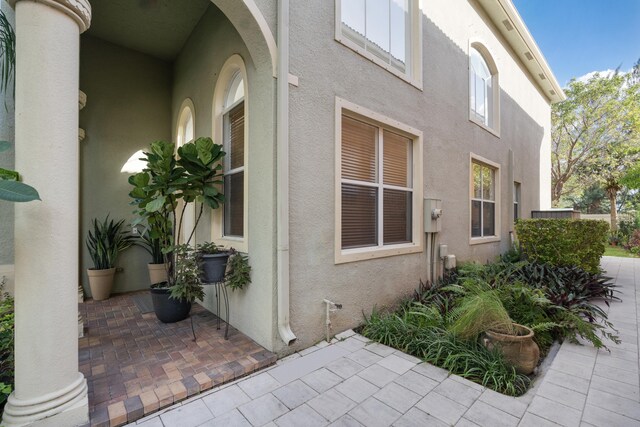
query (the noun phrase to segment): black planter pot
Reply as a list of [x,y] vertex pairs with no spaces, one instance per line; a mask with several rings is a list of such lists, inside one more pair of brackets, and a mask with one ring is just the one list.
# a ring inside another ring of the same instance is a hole
[[154,309],[156,315],[159,320],[164,323],[174,323],[183,320],[187,318],[191,309],[191,302],[170,298],[170,290],[167,288],[150,288]]
[[201,254],[202,283],[213,283],[222,282],[224,278],[226,267],[230,254],[228,253],[220,253],[216,254]]

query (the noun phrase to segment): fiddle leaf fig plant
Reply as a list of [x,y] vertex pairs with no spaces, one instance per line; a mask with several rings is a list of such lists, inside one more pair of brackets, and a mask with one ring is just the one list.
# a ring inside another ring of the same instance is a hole
[[200,137],[178,148],[177,153],[174,144],[166,141],[156,141],[151,144],[149,151],[144,153],[147,166],[143,171],[130,177],[129,182],[133,187],[129,194],[133,199],[132,204],[136,206],[135,212],[139,218],[134,224],[142,222],[146,220],[150,228],[150,237],[159,239],[165,261],[169,266],[168,287],[180,286],[184,278],[179,272],[184,270],[176,264],[185,258],[176,256],[176,249],[181,244],[190,245],[194,232],[183,243],[179,241],[182,231],[184,213],[188,203],[198,202],[200,206],[193,229],[195,231],[203,213],[204,205],[217,210],[225,200],[219,189],[224,182],[221,161],[225,154],[221,145],[215,144],[209,137]]

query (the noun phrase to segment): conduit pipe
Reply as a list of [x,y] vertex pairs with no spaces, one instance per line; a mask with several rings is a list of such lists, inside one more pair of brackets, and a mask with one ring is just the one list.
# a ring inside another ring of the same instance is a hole
[[289,251],[289,86],[288,82],[289,70],[289,0],[278,0],[278,18],[277,22],[278,32],[278,51],[276,124],[277,128],[277,185],[276,189],[277,199],[277,302],[278,332],[280,337],[287,346],[291,344],[297,339],[290,326],[290,310]]

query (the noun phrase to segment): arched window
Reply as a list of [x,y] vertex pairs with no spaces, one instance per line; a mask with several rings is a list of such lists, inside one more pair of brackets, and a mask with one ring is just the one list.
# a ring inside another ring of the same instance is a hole
[[499,89],[497,75],[497,71],[493,62],[486,52],[481,52],[482,47],[475,45],[470,48],[469,80],[470,86],[470,119],[494,130],[497,130],[499,121],[498,114],[498,107]]
[[[195,136],[194,131],[194,107],[191,99],[186,99],[182,105],[178,119],[178,123],[176,135],[176,149],[181,146],[193,140]],[[183,212],[181,235],[178,238],[178,243],[183,244],[189,243],[193,245],[195,242],[195,230],[196,214],[195,203],[189,203],[183,211],[180,205],[178,212]]]
[[247,173],[248,126],[247,122],[248,104],[247,91],[248,87],[246,69],[242,58],[238,55],[233,55],[226,61],[221,70],[215,87],[213,111],[213,133],[215,142],[222,143],[226,155],[223,161],[224,184],[223,188],[225,200],[223,208],[213,213],[213,241],[220,244],[231,245],[240,251],[248,252],[247,229],[248,224],[247,213],[248,196]]
[[223,126],[223,143],[226,154],[224,161],[224,192],[225,196],[224,211],[224,236],[239,237],[244,236],[244,149],[245,143],[244,128],[245,114],[244,91],[244,80],[241,72],[237,71],[228,85],[222,114]]

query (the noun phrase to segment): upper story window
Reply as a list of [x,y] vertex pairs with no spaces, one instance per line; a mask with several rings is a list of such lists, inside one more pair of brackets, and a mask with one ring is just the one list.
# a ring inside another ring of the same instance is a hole
[[240,237],[244,236],[244,162],[245,140],[244,130],[245,126],[244,81],[241,71],[237,71],[229,83],[224,102],[222,114],[223,130],[223,143],[226,154],[224,161],[224,192],[225,196],[224,211],[224,236]]
[[411,252],[421,248],[422,169],[421,164],[421,136],[418,131],[407,132],[410,128],[402,130],[390,123],[381,122],[370,116],[363,116],[364,109],[358,109],[357,113],[340,109],[340,132],[338,168],[338,192],[337,203],[339,215],[337,219],[337,262],[341,262]]
[[192,108],[188,104],[184,106],[181,112],[179,119],[177,135],[177,146],[181,146],[188,142],[192,141],[194,138],[194,120]]
[[497,70],[493,61],[484,48],[480,45],[475,44],[470,47],[469,77],[470,99],[470,119],[497,134],[499,130],[499,110],[498,106],[499,98],[499,92],[498,75]]
[[374,62],[418,87],[422,87],[421,68],[421,55],[420,18],[418,0],[336,0],[336,39]]
[[520,210],[521,194],[521,184],[518,182],[514,182],[513,196],[514,198],[513,203],[514,201],[514,211],[513,213],[514,221],[517,221],[521,216]]

